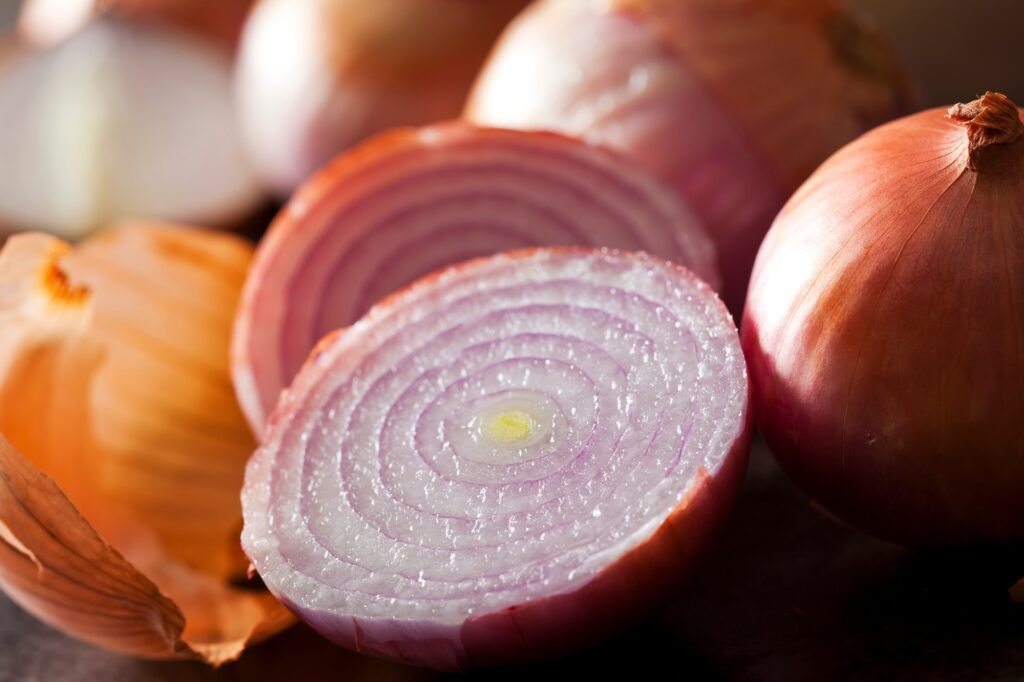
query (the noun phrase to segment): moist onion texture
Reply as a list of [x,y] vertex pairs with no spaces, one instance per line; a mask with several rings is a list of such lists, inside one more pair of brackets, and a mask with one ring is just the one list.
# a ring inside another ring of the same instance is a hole
[[460,124],[447,124],[416,130],[403,130],[383,135],[336,161],[302,188],[279,216],[258,251],[245,288],[233,340],[233,373],[241,404],[255,430],[259,432],[281,389],[289,383],[314,345],[324,334],[354,322],[376,301],[404,285],[439,268],[469,258],[527,246],[544,245],[603,246],[645,251],[690,267],[714,286],[718,283],[713,246],[700,225],[668,188],[609,153],[557,135],[471,128]]
[[539,249],[475,260],[426,278],[381,303],[356,325],[324,339],[279,404],[260,448],[249,463],[243,494],[243,546],[270,590],[309,624],[337,643],[369,653],[445,670],[551,655],[627,625],[677,582],[733,499],[749,450],[748,382],[732,317],[708,286],[684,268],[647,256],[578,249]]
[[1024,142],[1019,109],[1002,95],[990,93],[970,104],[923,112],[873,131],[837,154],[796,194],[776,221],[758,257],[743,323],[743,342],[755,384],[757,421],[776,457],[812,496],[839,517],[877,535],[911,545],[1020,543],[1024,538],[1024,165]]
[[470,99],[466,115],[475,123],[504,127],[558,130],[621,150],[675,187],[709,226],[719,251],[724,279],[723,299],[738,315],[757,249],[782,204],[826,157],[864,131],[904,111],[906,97],[903,81],[883,44],[832,0],[541,0],[515,20],[499,42]]
[[395,126],[425,124],[457,116],[475,77],[493,43],[508,21],[526,5],[527,0],[264,0],[256,6],[245,26],[238,65],[238,101],[248,150],[268,188],[285,197],[336,154],[374,134]]

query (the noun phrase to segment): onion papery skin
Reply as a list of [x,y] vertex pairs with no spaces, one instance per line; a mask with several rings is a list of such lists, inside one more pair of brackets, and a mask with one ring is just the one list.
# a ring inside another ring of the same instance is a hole
[[96,20],[55,48],[21,51],[0,70],[0,154],[0,228],[5,233],[28,230],[46,231],[72,241],[125,218],[163,220],[216,228],[236,226],[266,200],[243,148],[232,95],[230,63],[226,56],[192,36],[165,27],[107,18]]
[[245,286],[233,338],[233,374],[240,402],[255,431],[260,433],[268,413],[318,340],[331,331],[352,324],[379,299],[436,269],[474,257],[530,246],[563,245],[601,246],[645,251],[686,265],[714,286],[719,282],[714,249],[703,228],[673,192],[613,154],[558,135],[473,128],[456,122],[419,129],[403,129],[383,134],[338,159],[301,188],[277,218],[259,248]]
[[166,25],[191,32],[219,47],[229,54],[234,54],[243,25],[254,0],[26,0],[22,7],[18,28],[20,36],[34,45],[51,46],[63,41],[97,17],[113,15],[122,18]]
[[705,545],[735,496],[750,448],[749,390],[743,358],[731,316],[708,286],[686,269],[648,256],[582,249],[535,249],[470,261],[421,280],[379,304],[357,324],[324,339],[275,409],[261,448],[249,462],[243,494],[243,546],[271,591],[321,634],[359,651],[442,670],[489,665],[563,653],[630,624],[677,583]]
[[832,0],[542,0],[518,17],[501,38],[479,78],[465,111],[473,123],[503,127],[555,130],[620,150],[676,188],[708,225],[718,247],[724,280],[723,298],[738,317],[758,246],[783,203],[824,159],[863,132],[908,110],[906,88],[884,45]]
[[228,335],[252,246],[234,236],[178,226],[135,223],[105,229],[73,249],[54,237],[36,233],[13,235],[0,251],[0,456],[0,586],[18,605],[69,636],[127,655],[158,659],[199,659],[215,666],[237,658],[249,643],[265,639],[293,623],[293,616],[265,590],[237,584],[248,564],[237,539],[242,520],[238,494],[253,440],[232,393],[228,367]]
[[527,0],[264,0],[253,10],[244,31],[237,73],[239,110],[249,153],[269,189],[284,198],[335,155],[374,134],[398,126],[421,125],[458,116],[475,77],[493,43],[507,23],[527,4]]
[[[1020,543],[1024,538],[1024,312],[1024,157],[1018,108],[1002,96],[990,94],[975,103],[954,108],[954,119],[971,110],[977,118],[953,120],[938,108],[878,128],[836,154],[796,194],[776,221],[758,257],[741,330],[755,389],[756,420],[776,458],[813,498],[841,519],[881,537],[914,546]],[[1018,137],[1007,143],[1007,130],[1017,130]]]

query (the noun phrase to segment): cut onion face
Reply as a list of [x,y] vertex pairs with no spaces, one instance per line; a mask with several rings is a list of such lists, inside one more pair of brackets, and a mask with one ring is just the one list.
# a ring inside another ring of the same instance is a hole
[[558,654],[630,623],[677,583],[726,510],[742,477],[749,446],[748,380],[737,333],[730,315],[709,287],[684,268],[647,256],[581,249],[536,249],[478,259],[427,278],[382,302],[356,325],[327,337],[317,348],[271,417],[263,445],[249,462],[243,494],[243,546],[271,591],[324,636],[360,651],[444,670]]
[[353,323],[377,301],[398,288],[441,267],[475,257],[528,246],[567,245],[600,246],[647,252],[686,265],[715,287],[719,283],[714,248],[700,224],[674,193],[612,154],[563,137],[549,134],[479,129],[453,123],[415,130],[402,130],[381,136],[336,161],[303,187],[278,218],[257,253],[245,290],[233,340],[233,370],[238,397],[255,431],[259,433],[282,388],[289,383],[316,342],[326,333]]

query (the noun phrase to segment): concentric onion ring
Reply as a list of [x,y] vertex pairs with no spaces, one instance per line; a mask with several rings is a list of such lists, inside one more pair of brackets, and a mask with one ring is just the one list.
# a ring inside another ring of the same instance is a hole
[[715,287],[719,280],[714,247],[700,224],[673,192],[608,152],[553,134],[477,129],[458,124],[445,124],[428,128],[400,130],[379,137],[334,162],[302,188],[283,211],[259,249],[247,283],[234,336],[234,377],[241,404],[255,430],[259,432],[281,389],[289,383],[316,342],[328,332],[352,323],[381,297],[441,267],[471,258],[529,246],[572,245],[612,247],[646,252],[687,265]]
[[562,653],[630,623],[680,579],[730,503],[744,471],[750,434],[746,369],[732,317],[709,287],[685,269],[648,256],[582,249],[535,249],[475,260],[427,278],[382,302],[357,324],[322,341],[272,414],[262,446],[249,463],[243,495],[245,550],[272,592],[318,631],[344,646],[421,665],[452,669]]

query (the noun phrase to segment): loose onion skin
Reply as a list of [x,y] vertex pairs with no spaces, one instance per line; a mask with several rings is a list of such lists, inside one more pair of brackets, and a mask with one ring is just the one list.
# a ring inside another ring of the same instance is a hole
[[1003,96],[990,93],[970,104],[920,113],[872,131],[831,158],[792,199],[773,226],[758,257],[743,323],[743,341],[755,387],[756,418],[774,454],[807,492],[842,519],[879,536],[910,545],[1008,544],[1024,541],[1024,294],[1024,145],[1019,109]]
[[101,227],[123,219],[172,220],[209,227],[230,227],[248,217],[265,199],[243,151],[231,95],[230,66],[227,58],[201,41],[169,29],[107,18],[94,21],[67,41],[51,49],[20,52],[0,70],[0,154],[0,227],[2,231],[43,230],[68,239],[78,239]]
[[586,245],[645,251],[689,266],[713,285],[719,282],[713,246],[699,223],[671,191],[611,153],[557,135],[474,128],[458,123],[389,132],[340,157],[303,187],[279,215],[259,249],[246,284],[233,338],[233,372],[239,399],[255,431],[259,433],[282,388],[289,383],[317,341],[332,330],[352,324],[378,299],[438,268],[473,257],[534,245]]
[[247,145],[255,164],[271,190],[285,197],[332,157],[373,134],[395,126],[420,125],[458,116],[473,80],[495,39],[510,19],[527,4],[527,0],[265,0],[256,7],[245,27],[238,71],[238,98]]
[[25,609],[65,634],[125,654],[140,657],[198,659],[217,665],[236,658],[248,643],[266,638],[291,624],[291,616],[266,590],[235,587],[248,565],[237,540],[241,519],[238,491],[252,440],[231,391],[227,363],[230,323],[252,247],[232,236],[173,226],[132,224],[104,230],[75,249],[45,234],[15,234],[0,251],[0,454],[0,587]]
[[720,255],[724,300],[738,315],[759,243],[787,198],[827,156],[864,131],[904,111],[908,97],[904,82],[883,44],[832,0],[542,0],[518,17],[502,37],[476,85],[465,112],[469,120],[483,125],[559,131],[618,149],[674,186],[709,226]]
[[383,301],[356,325],[324,338],[276,408],[260,449],[249,463],[243,495],[243,545],[270,590],[324,636],[359,651],[444,670],[519,661],[566,652],[626,626],[651,609],[694,563],[732,502],[744,471],[750,441],[749,386],[732,317],[706,284],[685,269],[648,256],[582,249],[535,249],[471,261],[425,278]]
[[239,39],[242,26],[254,0],[26,0],[22,7],[18,28],[20,35],[33,44],[50,47],[64,40],[96,17],[113,15],[125,19],[165,24],[194,33],[233,54]]

